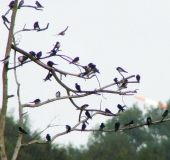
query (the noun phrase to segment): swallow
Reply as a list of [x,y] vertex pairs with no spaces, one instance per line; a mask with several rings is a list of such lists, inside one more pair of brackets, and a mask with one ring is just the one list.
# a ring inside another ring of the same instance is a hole
[[34,30],[38,29],[39,30],[40,30],[39,23],[37,20],[34,24]]
[[47,53],[50,53],[50,56],[56,56],[57,50],[53,49],[49,52]]
[[48,133],[46,136],[47,142],[51,141],[51,137]]
[[40,99],[36,99],[32,102],[28,102],[31,103],[39,104],[41,101]]
[[77,63],[79,61],[79,57],[77,57],[73,59],[71,63],[70,61],[70,65],[72,63]]
[[75,88],[80,92],[81,92],[81,89],[80,84],[79,86],[76,82],[75,84]]
[[24,134],[28,134],[25,130],[20,127],[18,129],[21,135],[23,133]]
[[29,54],[34,58],[36,58],[36,53],[34,51],[30,51]]
[[97,69],[95,64],[91,63],[89,63],[88,66],[92,71],[100,73],[98,69]]
[[0,60],[0,62],[4,62],[4,63],[8,61],[10,56],[9,55],[4,58],[5,59]]
[[146,123],[148,126],[151,125],[152,121],[152,118],[151,117],[147,117],[147,123]]
[[25,56],[20,56],[19,58],[18,56],[18,61],[19,61],[21,65],[29,58]]
[[36,55],[36,59],[39,60],[41,58],[42,54],[42,52],[40,50]]
[[66,125],[66,131],[67,133],[71,131],[71,127],[68,125]]
[[55,62],[49,61],[48,60],[47,64],[49,67],[53,67],[53,65],[58,65],[54,63]]
[[35,3],[37,6],[37,8],[44,8],[37,0]]
[[116,69],[119,73],[122,72],[129,73],[123,69],[124,68],[118,67]]
[[[85,104],[81,106],[80,109],[81,110],[87,109],[86,108],[90,105],[87,104]],[[78,109],[77,108],[77,110],[78,110]]]
[[59,35],[64,36],[66,31],[67,31],[67,30],[69,26],[67,26],[66,29],[57,34],[59,37]]
[[81,131],[84,131],[86,127],[86,124],[84,122],[82,125]]
[[59,98],[61,94],[60,91],[57,91],[56,94],[56,98]]
[[18,8],[19,10],[24,3],[24,0],[21,0],[18,6]]
[[120,86],[117,84],[119,84],[118,82],[118,78],[114,78],[114,82],[118,85],[116,86]]
[[120,126],[120,123],[118,122],[116,123],[115,124],[115,132],[117,132]]
[[131,126],[135,123],[134,122],[132,119],[130,122],[124,125],[125,126]]
[[140,75],[136,75],[136,79],[139,84],[140,82],[140,77],[141,79]]
[[163,121],[163,120],[169,113],[168,109],[167,111],[166,109],[162,116],[163,117],[161,121]]
[[89,112],[86,110],[85,114],[88,118],[92,119],[92,118]]
[[14,1],[11,1],[9,5],[8,5],[11,10],[14,6]]
[[103,130],[105,126],[104,123],[101,123],[100,128],[100,130]]
[[46,79],[42,79],[45,81],[50,80],[51,81],[50,77],[51,78],[52,77],[52,73],[49,72],[45,78]]
[[7,20],[6,16],[2,15],[2,18],[4,22],[5,24],[5,22],[10,23],[8,19]]
[[58,50],[59,49],[61,45],[60,46],[60,42],[57,41],[54,47],[55,48]]
[[123,83],[119,86],[119,90],[126,88],[127,88],[128,80],[126,79],[122,79],[124,80],[120,82]]
[[113,114],[110,110],[106,108],[105,111],[106,113]]
[[124,110],[124,106],[123,108],[119,103],[117,106],[117,108],[120,110],[118,112],[122,111],[123,113],[125,109]]

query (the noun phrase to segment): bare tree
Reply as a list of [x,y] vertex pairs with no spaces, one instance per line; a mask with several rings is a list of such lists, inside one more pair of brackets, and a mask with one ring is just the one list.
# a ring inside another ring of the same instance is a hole
[[[5,55],[3,60],[1,60],[3,64],[3,71],[2,75],[3,83],[3,98],[0,119],[0,151],[2,160],[7,160],[7,159],[4,141],[5,134],[4,130],[5,130],[6,115],[8,103],[8,99],[14,97],[14,95],[8,95],[8,71],[14,70],[14,75],[17,88],[18,110],[19,116],[18,133],[19,133],[18,137],[12,158],[12,160],[16,160],[19,152],[21,148],[29,145],[36,144],[48,144],[52,142],[57,138],[64,135],[74,131],[81,131],[94,132],[92,131],[108,132],[123,131],[140,127],[147,125],[156,125],[160,123],[170,121],[170,119],[163,119],[167,116],[168,112],[167,110],[163,115],[163,118],[159,121],[152,122],[151,117],[148,117],[146,123],[138,125],[134,125],[132,121],[124,127],[120,128],[120,123],[116,123],[114,129],[105,130],[103,122],[99,128],[100,129],[93,129],[87,130],[86,126],[89,122],[87,121],[97,115],[109,116],[111,117],[118,116],[124,112],[126,106],[123,100],[123,96],[129,96],[133,95],[137,93],[137,89],[132,90],[128,90],[128,85],[133,85],[133,83],[140,83],[140,75],[132,75],[126,78],[124,75],[127,71],[120,67],[117,67],[116,70],[120,73],[121,79],[119,80],[115,77],[111,83],[105,86],[101,86],[99,78],[96,76],[101,73],[94,63],[90,63],[86,65],[79,64],[79,57],[72,58],[66,55],[58,54],[60,50],[60,42],[56,42],[54,46],[49,53],[49,55],[43,57],[41,52],[36,53],[32,51],[28,53],[23,49],[17,46],[19,43],[15,36],[20,32],[29,32],[34,31],[41,32],[41,31],[45,32],[49,28],[49,23],[41,29],[38,22],[38,21],[34,23],[33,28],[26,28],[26,25],[21,29],[14,33],[14,29],[17,10],[22,8],[27,7],[31,9],[36,9],[38,13],[38,11],[42,11],[44,7],[37,1],[35,5],[25,5],[23,1],[18,2],[17,0],[10,2],[8,11],[2,16],[3,21],[5,25],[9,32]],[[79,117],[77,117],[77,123],[72,127],[65,123],[66,130],[62,132],[57,134],[51,138],[48,133],[46,137],[47,141],[42,141],[36,140],[36,137],[50,127],[58,126],[60,124],[52,124],[53,118],[46,128],[39,133],[34,136],[31,140],[26,143],[22,143],[22,135],[27,133],[23,128],[23,123],[24,115],[28,113],[23,113],[23,108],[28,107],[32,108],[41,106],[56,101],[63,100],[68,98],[74,110],[76,108],[79,113]],[[48,81],[53,76],[57,83],[61,86],[66,90],[67,95],[60,95],[60,91],[56,93],[56,98],[49,99],[45,101],[41,102],[41,99],[36,99],[32,102],[30,102],[34,104],[21,104],[20,88],[20,84],[17,75],[17,69],[20,67],[26,65],[31,62],[33,62],[38,65],[43,69],[47,70],[47,74],[44,79],[44,81]],[[107,108],[103,111],[100,104],[99,109],[87,109],[89,104],[84,104],[80,106],[76,104],[75,99],[95,95],[104,98],[103,93],[110,94],[116,94],[122,96],[122,101],[123,105],[117,104],[118,109],[117,113],[113,113]],[[79,84],[75,83],[75,88],[71,88],[66,84],[62,80],[63,75],[65,77],[70,76],[89,81],[96,78],[98,82],[99,88],[92,90],[83,90]],[[46,65],[42,61],[43,59],[47,59],[54,56],[57,56],[63,60],[69,62],[70,65],[73,65],[79,69],[79,73],[72,73],[55,68],[56,64],[52,61],[48,61]],[[14,66],[10,66],[9,62],[11,53],[14,53]],[[63,36],[69,27],[67,26],[64,30],[58,33],[57,36]],[[109,89],[111,87],[115,85],[117,86],[117,90]],[[10,22],[7,17],[11,12],[12,14]],[[15,57],[17,52],[23,55],[19,57]],[[81,130],[76,128],[81,125],[82,125]],[[84,111],[86,116],[81,116]],[[134,80],[130,79],[134,78]]]

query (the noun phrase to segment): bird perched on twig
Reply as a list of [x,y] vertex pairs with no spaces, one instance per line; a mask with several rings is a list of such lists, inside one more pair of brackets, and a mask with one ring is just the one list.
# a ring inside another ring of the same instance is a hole
[[51,141],[51,137],[48,133],[46,136],[47,142]]
[[123,69],[124,68],[118,67],[116,69],[119,73],[122,72],[129,73]]
[[5,17],[7,16],[2,15],[3,22],[6,23],[4,22],[10,23],[10,21]]
[[43,80],[45,81],[50,80],[51,81],[50,77],[51,78],[52,77],[52,73],[49,72],[45,78]]
[[169,113],[168,109],[167,111],[166,109],[162,116],[163,117],[161,121],[163,121],[163,120]]
[[53,36],[57,35],[60,36],[58,35],[64,36],[66,31],[67,31],[67,30],[69,26],[67,26],[66,29],[57,34],[56,34]]
[[53,67],[53,65],[58,65],[54,63],[55,62],[49,61],[48,60],[47,64],[49,67]]
[[14,6],[15,1],[11,1],[9,5],[8,5],[11,10]]
[[24,0],[21,0],[18,6],[18,8],[19,10],[24,3]]
[[147,123],[146,123],[149,127],[152,123],[152,118],[151,117],[147,117]]
[[19,59],[17,60],[20,62],[21,66],[28,58],[27,56],[21,56],[17,58]]
[[56,94],[56,98],[59,98],[61,94],[60,91],[57,91]]
[[141,79],[140,75],[136,75],[136,79],[138,83],[140,83],[140,79]]
[[84,122],[82,125],[81,131],[84,131],[86,127],[86,124]]
[[120,126],[120,122],[116,122],[118,123],[115,123],[115,132],[117,132]]
[[130,122],[124,125],[125,126],[131,126],[135,123],[134,122],[132,119]]
[[34,51],[30,51],[29,54],[34,58],[36,58],[36,53]]
[[124,108],[124,107],[119,104],[117,106],[119,110],[118,112],[122,111],[123,113],[125,109]]
[[[87,109],[86,108],[90,105],[87,104],[85,104],[81,106],[80,109],[81,110]],[[78,109],[77,108],[77,110],[78,110]]]
[[100,130],[103,130],[105,126],[104,123],[101,123],[100,128]]
[[28,103],[33,103],[38,104],[42,101],[40,99],[36,99],[33,101]]
[[110,110],[106,108],[105,111],[107,114],[113,114]]
[[37,0],[35,3],[38,9],[39,8],[44,8]]
[[81,89],[80,84],[79,86],[76,82],[75,84],[75,88],[80,92],[81,92]]
[[70,61],[70,64],[73,63],[75,64],[76,63],[79,61],[79,57],[77,57],[73,59],[71,63]]
[[34,24],[34,30],[38,29],[39,30],[40,30],[39,23],[37,20]]
[[91,115],[90,115],[89,111],[86,110],[85,114],[88,118],[92,119]]
[[24,134],[28,134],[23,128],[19,127],[18,129],[21,135],[23,133]]
[[118,78],[114,78],[114,81],[117,85],[119,88]]
[[68,125],[66,125],[66,129],[68,129],[66,131],[67,133],[71,131],[71,127]]

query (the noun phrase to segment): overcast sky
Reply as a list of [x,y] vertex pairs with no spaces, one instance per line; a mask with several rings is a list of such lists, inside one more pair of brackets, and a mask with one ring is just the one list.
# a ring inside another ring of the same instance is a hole
[[[122,78],[116,70],[119,65],[129,72],[124,76],[141,74],[141,84],[130,84],[128,90],[139,89],[138,94],[143,97],[148,98],[165,103],[169,98],[169,87],[170,78],[169,74],[170,62],[170,1],[168,0],[118,0],[120,1],[110,0],[105,1],[97,0],[74,0],[70,1],[60,0],[52,0],[48,1],[42,0],[39,2],[44,6],[44,10],[40,11],[30,8],[23,8],[17,11],[17,18],[15,26],[15,31],[21,30],[26,23],[26,28],[33,28],[34,21],[39,21],[39,26],[43,28],[50,22],[49,29],[43,32],[21,32],[15,37],[21,40],[18,47],[28,52],[32,50],[36,52],[42,51],[44,56],[52,49],[54,44],[59,41],[61,45],[62,54],[66,55],[73,58],[79,55],[80,59],[80,64],[86,65],[92,61],[100,71],[98,77],[102,86],[112,83],[115,77]],[[57,84],[53,77],[51,82],[42,82],[48,72],[32,62],[17,69],[18,78],[21,85],[21,100],[22,104],[32,101],[39,97],[43,101],[51,98],[55,98],[56,91],[60,90],[63,97],[67,93]],[[28,111],[30,122],[30,126],[31,130],[39,129],[40,130],[44,129],[55,116],[59,116],[53,121],[53,124],[67,125],[74,126],[77,122],[79,113],[68,100],[54,102],[37,108],[25,108],[24,112]],[[99,109],[101,100],[102,100],[102,109],[108,108],[116,113],[118,103],[122,104],[122,96],[105,94],[106,100],[99,96],[93,96],[75,100],[76,104],[80,106],[86,103],[89,104],[89,109]],[[99,87],[98,82],[96,78],[86,81],[68,76],[63,78],[63,82],[73,89],[76,82],[81,85],[82,90],[92,90]],[[72,132],[55,140],[55,143],[65,143],[72,142],[76,145],[87,143],[89,133]],[[79,71],[74,65],[70,65],[58,57],[52,57],[49,59],[58,64],[57,68],[73,73],[79,73]],[[1,50],[0,59],[3,59],[6,47],[8,32],[1,19],[0,31],[1,30],[0,42]],[[18,117],[18,106],[16,97],[9,99],[8,112],[14,111],[15,119],[17,123]],[[9,94],[16,94],[16,86],[13,75],[13,71],[9,71]],[[88,129],[95,126],[98,123],[105,122],[108,118],[98,115],[89,121]],[[42,134],[43,138],[48,133],[52,136],[60,132],[65,131],[65,127],[63,126],[49,129]],[[130,108],[137,100],[132,96],[124,97],[125,104]],[[0,10],[2,16],[8,9],[8,5],[10,1],[1,1]],[[51,35],[58,33],[68,26],[69,27],[65,35],[56,37]],[[25,1],[25,5],[35,5],[34,0]],[[138,102],[140,108],[143,109],[143,102]],[[13,51],[11,55],[10,63],[13,63]],[[116,91],[116,86],[109,88]],[[6,16],[10,20],[11,13]],[[49,60],[41,60],[45,63]],[[17,53],[17,57],[22,54]],[[2,72],[2,64],[0,68]],[[2,89],[2,82],[0,84]]]

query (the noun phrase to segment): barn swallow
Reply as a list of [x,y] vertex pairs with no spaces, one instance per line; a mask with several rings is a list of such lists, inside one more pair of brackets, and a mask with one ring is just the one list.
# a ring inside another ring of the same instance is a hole
[[49,72],[45,78],[46,79],[42,79],[45,81],[50,80],[51,82],[51,79],[50,79],[52,76],[53,75]]
[[56,94],[56,98],[59,98],[61,94],[60,91],[57,91]]
[[59,37],[59,35],[64,36],[66,31],[67,30],[69,26],[67,26],[66,29],[57,34]]
[[114,78],[114,81],[117,85],[117,87],[119,83],[118,82],[118,78]]
[[147,117],[147,123],[146,123],[148,126],[151,125],[152,121],[152,118],[151,117]]
[[11,1],[9,5],[8,5],[11,10],[14,6],[14,1]]
[[129,73],[123,69],[124,68],[118,67],[116,69],[119,73],[122,72]]
[[123,108],[119,103],[117,106],[119,110],[118,112],[122,111],[123,113],[125,109],[124,110],[124,106]]
[[32,102],[28,102],[31,103],[39,104],[41,101],[40,99],[36,99]]
[[104,123],[101,123],[100,128],[100,130],[103,130],[105,126]]
[[117,132],[120,126],[120,123],[118,122],[116,123],[115,124],[115,132]]
[[140,75],[136,75],[136,79],[139,84],[140,82],[140,77],[141,79]]
[[68,125],[66,125],[66,129],[68,129],[66,131],[67,133],[71,131],[71,127]]
[[92,119],[92,118],[89,112],[86,110],[85,114],[88,118]]
[[51,137],[48,133],[46,136],[47,142],[51,141]]
[[70,61],[70,65],[72,63],[77,63],[79,61],[79,57],[77,57],[73,59],[71,63]]
[[25,130],[20,127],[18,129],[21,134],[23,133],[24,134],[28,134]]
[[110,110],[106,108],[105,111],[106,113],[113,114]]
[[29,54],[34,58],[36,58],[36,53],[34,51],[30,51]]
[[169,113],[168,109],[167,111],[166,109],[162,116],[163,117],[161,121],[163,121],[163,120]]
[[6,16],[2,15],[2,18],[4,22],[5,24],[5,22],[10,23],[8,19],[7,20]]
[[79,86],[76,82],[75,84],[75,87],[80,93],[81,91],[80,84]]
[[81,106],[80,109],[81,110],[87,109],[86,108],[90,105],[87,104],[85,104]]
[[34,24],[34,30],[39,29],[40,31],[39,22],[37,20]]
[[81,131],[84,131],[86,127],[86,124],[84,122],[82,125]]
[[20,7],[24,4],[24,0],[21,0],[18,6],[18,9],[20,9]]
[[132,119],[130,122],[124,125],[125,126],[131,126],[135,123],[134,122]]
[[4,58],[5,59],[0,60],[0,61],[5,63],[6,62],[8,61],[10,56],[9,55]]
[[42,54],[42,52],[40,50],[36,55],[36,59],[39,60],[41,58]]
[[37,0],[35,3],[37,6],[37,8],[44,8]]
[[58,65],[54,63],[55,62],[49,61],[48,60],[47,64],[49,67],[53,67],[53,65]]
[[25,56],[20,56],[19,58],[18,56],[18,61],[19,61],[21,65],[29,58]]

